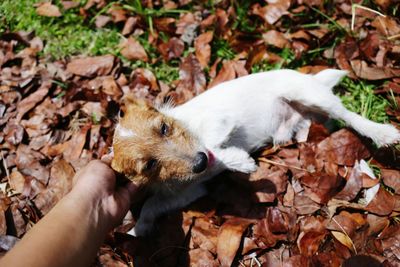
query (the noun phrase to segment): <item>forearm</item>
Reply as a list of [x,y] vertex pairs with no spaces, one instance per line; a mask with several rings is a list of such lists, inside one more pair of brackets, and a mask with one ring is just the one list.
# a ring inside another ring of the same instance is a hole
[[0,266],[26,267],[24,266],[36,267],[59,266],[57,267],[76,266],[89,266],[93,260],[98,249],[106,234],[109,227],[103,217],[101,201],[90,203],[86,201],[79,201],[79,196],[72,192],[62,200],[33,228],[29,231],[26,235],[0,262]]

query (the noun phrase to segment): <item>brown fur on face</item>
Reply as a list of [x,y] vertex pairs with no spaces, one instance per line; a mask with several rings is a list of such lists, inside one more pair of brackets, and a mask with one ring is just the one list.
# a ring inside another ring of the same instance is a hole
[[113,169],[124,174],[129,178],[139,183],[144,184],[159,181],[164,181],[172,178],[179,179],[185,179],[189,178],[193,175],[192,171],[194,158],[197,152],[203,150],[198,143],[197,139],[188,132],[180,123],[173,119],[166,116],[144,102],[127,99],[125,115],[121,119],[115,131],[113,143],[114,158],[111,165]]

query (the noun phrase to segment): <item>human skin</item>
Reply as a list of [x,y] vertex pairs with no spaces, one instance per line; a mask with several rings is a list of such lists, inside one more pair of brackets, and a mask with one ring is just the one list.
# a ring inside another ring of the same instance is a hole
[[18,242],[16,246],[5,255],[0,261],[0,266],[27,267],[39,267],[55,266],[62,267],[72,266],[76,267],[90,266],[94,259],[99,248],[108,232],[122,221],[128,210],[134,194],[137,188],[133,183],[129,183],[122,187],[116,187],[116,178],[113,170],[104,162],[97,160],[91,162],[74,176],[76,183],[72,190]]

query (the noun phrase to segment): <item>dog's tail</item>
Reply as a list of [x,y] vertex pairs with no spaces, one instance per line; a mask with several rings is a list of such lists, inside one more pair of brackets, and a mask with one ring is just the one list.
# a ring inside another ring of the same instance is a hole
[[317,83],[313,85],[309,84],[307,89],[313,88],[306,93],[295,94],[287,100],[297,102],[316,110],[319,110],[332,118],[344,121],[347,125],[355,130],[362,135],[370,138],[379,146],[387,145],[400,142],[400,131],[392,125],[373,122],[357,114],[346,109],[341,102],[340,98],[336,96],[332,93],[332,88],[345,76],[347,72],[333,69],[327,69],[313,76],[313,77]]
[[330,92],[334,86],[337,85],[340,80],[348,74],[348,72],[343,70],[331,69],[326,69],[321,71],[313,76],[316,80],[326,86],[326,87]]

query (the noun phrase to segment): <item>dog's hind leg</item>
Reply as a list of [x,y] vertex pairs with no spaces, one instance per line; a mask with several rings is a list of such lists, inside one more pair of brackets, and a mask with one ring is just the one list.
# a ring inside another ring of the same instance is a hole
[[343,120],[347,126],[352,128],[362,135],[370,138],[379,146],[389,145],[400,141],[400,131],[390,124],[383,124],[374,122],[346,109],[341,102],[340,98],[336,96],[329,90],[314,90],[303,94],[301,92],[293,97],[287,97],[286,99],[307,107],[317,112],[324,113],[330,117],[336,119]]

